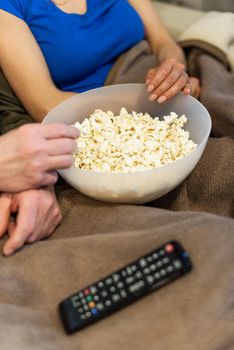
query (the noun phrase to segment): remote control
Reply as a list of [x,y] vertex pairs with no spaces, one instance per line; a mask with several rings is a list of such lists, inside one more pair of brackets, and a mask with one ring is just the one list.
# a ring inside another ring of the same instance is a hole
[[156,249],[102,279],[72,295],[64,300],[59,305],[59,310],[66,332],[70,334],[83,328],[124,307],[148,293],[153,291],[167,284],[188,272],[192,269],[192,264],[187,252],[183,248],[177,241],[170,241]]

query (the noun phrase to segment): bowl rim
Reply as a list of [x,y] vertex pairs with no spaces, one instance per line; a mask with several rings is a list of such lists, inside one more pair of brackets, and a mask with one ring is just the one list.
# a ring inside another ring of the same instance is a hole
[[[116,177],[121,176],[127,176],[135,174],[144,173],[148,173],[158,171],[163,171],[170,166],[177,163],[182,162],[192,157],[194,152],[203,147],[207,143],[211,130],[212,125],[212,121],[209,112],[205,106],[199,101],[190,95],[185,95],[181,92],[177,93],[189,99],[195,103],[199,105],[206,115],[208,123],[207,131],[203,139],[191,153],[181,158],[160,167],[156,167],[152,169],[140,170],[133,172],[117,172],[113,173],[99,172],[92,170],[87,170],[79,168],[72,166],[70,168],[62,169],[57,169],[58,173],[64,176],[66,172],[70,170],[81,173],[86,174],[105,175]],[[51,110],[47,114],[42,121],[42,123],[54,123],[48,120],[51,114],[56,112],[56,108],[60,108],[61,105],[65,105],[69,103],[71,99],[77,99],[81,96],[86,95],[91,95],[97,91],[104,90],[102,89],[108,90],[109,88],[114,89],[118,89],[122,87],[127,88],[134,86],[140,88],[145,88],[145,83],[129,83],[125,84],[114,84],[96,88],[85,91],[77,94],[63,101],[57,105]],[[172,98],[176,97],[177,95]]]

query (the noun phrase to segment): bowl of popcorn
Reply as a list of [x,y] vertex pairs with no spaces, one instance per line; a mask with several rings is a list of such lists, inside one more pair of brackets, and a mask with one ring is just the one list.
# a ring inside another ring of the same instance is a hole
[[46,117],[43,122],[47,123],[60,122],[73,125],[80,130],[80,135],[77,141],[77,149],[74,153],[74,164],[70,169],[58,170],[59,174],[72,186],[84,194],[95,199],[108,202],[141,204],[156,199],[166,194],[180,184],[193,170],[200,158],[205,148],[211,129],[211,120],[208,112],[202,104],[192,97],[179,94],[169,101],[162,104],[149,101],[147,92],[144,84],[119,84],[91,90],[77,95],[63,102],[54,108]]

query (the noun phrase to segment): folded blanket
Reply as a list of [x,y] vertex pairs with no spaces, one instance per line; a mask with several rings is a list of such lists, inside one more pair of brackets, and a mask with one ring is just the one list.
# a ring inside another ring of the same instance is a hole
[[230,65],[232,71],[234,71],[234,13],[228,12],[224,13],[218,12],[209,12],[192,25],[186,30],[182,33],[178,40],[180,45],[185,48],[198,47],[220,59],[224,63]]

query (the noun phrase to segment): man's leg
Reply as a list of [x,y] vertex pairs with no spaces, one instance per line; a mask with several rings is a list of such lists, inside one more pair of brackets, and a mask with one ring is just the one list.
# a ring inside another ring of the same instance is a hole
[[12,90],[5,77],[1,70],[0,73],[0,135],[5,133],[24,124],[34,122],[33,118],[29,115],[21,103]]

